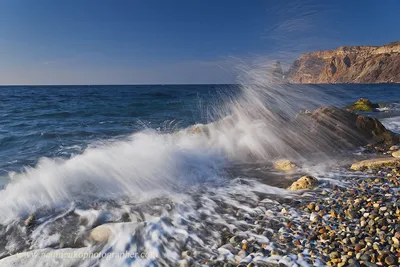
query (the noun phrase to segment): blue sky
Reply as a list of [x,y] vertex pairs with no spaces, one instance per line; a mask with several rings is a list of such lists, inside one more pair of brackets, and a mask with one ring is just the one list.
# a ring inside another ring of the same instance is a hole
[[251,66],[255,62],[278,59],[288,63],[301,53],[321,49],[329,49],[344,45],[380,45],[400,39],[400,0],[377,1],[363,0],[357,1],[339,0],[333,1],[245,0],[126,0],[70,0],[66,1],[46,0],[1,0],[0,5],[0,84],[88,84],[185,83],[234,83],[241,65]]

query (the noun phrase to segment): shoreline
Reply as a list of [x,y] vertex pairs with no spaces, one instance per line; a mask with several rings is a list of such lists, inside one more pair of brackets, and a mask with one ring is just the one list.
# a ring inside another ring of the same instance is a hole
[[343,180],[341,185],[324,181],[315,189],[298,191],[298,198],[289,201],[290,206],[284,198],[275,198],[283,209],[269,207],[264,216],[259,216],[254,223],[274,228],[274,231],[266,233],[271,242],[263,243],[258,240],[242,238],[236,235],[226,237],[225,243],[221,246],[223,258],[212,262],[211,266],[237,266],[235,265],[226,265],[226,261],[241,266],[280,266],[284,264],[289,267],[297,263],[301,266],[387,266],[398,266],[400,262],[400,201],[397,196],[400,183],[400,166],[393,167],[389,166],[376,167],[362,171],[349,171],[354,177]]

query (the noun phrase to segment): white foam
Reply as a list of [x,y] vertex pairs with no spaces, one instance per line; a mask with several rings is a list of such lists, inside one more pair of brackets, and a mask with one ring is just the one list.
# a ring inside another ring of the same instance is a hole
[[376,108],[377,110],[381,112],[386,111],[388,111],[392,109],[388,107],[383,107],[381,108]]
[[400,134],[400,116],[395,117],[387,118],[381,120],[382,123],[387,129],[399,134]]
[[153,132],[142,132],[131,136],[128,140],[118,142],[100,147],[88,149],[82,154],[67,160],[43,158],[35,168],[29,168],[23,173],[15,174],[12,181],[4,190],[0,191],[0,197],[5,200],[0,203],[0,219],[3,223],[11,220],[17,216],[32,212],[41,207],[53,207],[79,199],[88,197],[113,198],[123,195],[133,196],[139,199],[146,199],[164,194],[180,187],[217,179],[216,173],[222,160],[210,147],[202,146],[201,142],[196,144],[195,139],[200,137],[186,135],[187,139],[180,139],[176,136],[168,134],[164,135]]
[[[91,198],[116,198],[124,195],[133,196],[140,200],[171,193],[190,185],[221,179],[220,173],[222,168],[232,160],[272,160],[276,155],[290,157],[300,156],[287,142],[287,137],[282,129],[282,119],[276,115],[276,111],[285,116],[294,115],[302,100],[309,99],[300,92],[295,92],[283,85],[268,84],[266,80],[252,86],[243,86],[242,96],[235,100],[229,100],[223,107],[216,107],[219,121],[198,127],[202,128],[199,134],[184,130],[171,134],[164,134],[148,130],[137,133],[124,140],[99,142],[95,142],[95,146],[90,145],[83,153],[66,160],[58,159],[42,158],[35,168],[27,168],[24,173],[13,174],[12,180],[0,194],[0,198],[5,200],[0,204],[0,221],[5,223],[43,207],[59,207],[72,201]],[[250,72],[249,77],[255,74],[255,79],[259,82],[258,72]],[[313,145],[314,140],[310,140],[309,146]]]
[[[194,247],[201,248],[204,254],[211,256],[217,249],[222,236],[218,228],[225,227],[232,230],[236,230],[245,236],[266,242],[269,240],[249,231],[239,231],[241,227],[248,227],[247,218],[265,214],[265,208],[257,207],[259,199],[258,193],[267,194],[294,195],[290,192],[247,180],[245,185],[235,180],[233,187],[211,188],[212,194],[198,196],[196,201],[181,192],[189,192],[196,194],[197,186],[211,182],[214,186],[218,180],[228,182],[223,169],[234,161],[272,161],[276,156],[289,158],[302,157],[288,144],[287,135],[283,127],[286,117],[292,117],[302,107],[302,102],[318,102],[316,95],[314,101],[302,92],[295,92],[283,85],[271,85],[259,77],[262,72],[249,72],[252,86],[244,86],[240,99],[228,101],[225,106],[217,107],[215,122],[168,134],[148,130],[136,133],[123,140],[99,142],[92,144],[81,154],[66,160],[42,158],[35,168],[27,168],[25,172],[13,174],[12,180],[0,194],[0,223],[6,224],[41,208],[50,208],[54,209],[66,207],[72,203],[107,199],[115,200],[128,196],[131,204],[165,196],[178,198],[176,212],[169,217],[144,215],[145,223],[136,222],[128,224],[122,224],[115,233],[115,238],[105,245],[104,251],[123,252],[127,250],[136,253],[139,245],[151,256],[144,259],[138,257],[132,265],[141,266],[152,263],[155,258],[166,265],[180,261],[180,253],[186,243]],[[120,217],[121,211],[107,211],[74,209],[75,214],[87,220],[86,227]],[[42,223],[30,236],[33,240],[33,248],[41,248],[55,243],[62,237],[46,229],[46,223]],[[127,264],[126,259],[102,259],[100,266],[118,266]],[[220,212],[220,203],[238,211],[238,216]],[[313,146],[314,140],[304,140],[309,146]],[[138,236],[142,237],[141,243],[131,238]],[[140,235],[134,235],[140,226]],[[270,205],[265,200],[264,205]]]

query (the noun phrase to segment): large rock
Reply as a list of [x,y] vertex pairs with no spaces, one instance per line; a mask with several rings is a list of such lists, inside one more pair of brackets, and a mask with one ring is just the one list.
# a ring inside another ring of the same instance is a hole
[[386,129],[378,119],[373,118],[356,114],[352,112],[334,107],[320,107],[312,113],[310,125],[310,134],[316,141],[333,142],[338,146],[345,147],[355,147],[369,144],[390,146],[398,142],[399,136]]
[[287,73],[288,81],[292,83],[312,83],[310,84],[327,83],[400,83],[400,42],[395,42],[382,46],[346,46],[333,50],[318,51],[302,55],[295,61]]
[[375,103],[373,103],[369,100],[365,98],[361,98],[354,103],[346,107],[346,109],[348,109],[352,111],[362,111],[369,112],[376,111],[376,108],[379,108],[379,105]]
[[[301,112],[293,119],[282,116],[278,113],[273,113],[269,114],[265,129],[268,133],[264,134],[259,138],[261,150],[253,150],[249,148],[248,155],[249,158],[257,157],[261,154],[262,158],[298,157],[316,152],[322,152],[326,154],[337,154],[337,150],[348,149],[352,149],[369,144],[385,149],[395,144],[399,143],[399,137],[395,134],[385,128],[377,119],[365,116],[359,115],[353,112],[335,107],[329,107],[325,106],[312,111],[305,111]],[[205,125],[199,124],[186,129],[185,134],[189,133],[197,135],[202,135],[211,139],[220,140],[220,132],[225,133],[226,129],[234,129],[235,133],[230,133],[228,137],[231,138],[240,137],[242,133],[241,127],[236,127],[239,119],[235,116],[228,116],[222,119]],[[241,150],[241,158],[243,155],[245,150]],[[261,116],[260,121],[266,119]],[[287,169],[293,169],[292,166]],[[272,138],[268,138],[270,134]]]
[[295,170],[296,169],[296,165],[291,162],[291,161],[283,159],[282,159],[274,162],[274,168],[278,170],[287,171]]
[[376,158],[374,159],[370,159],[357,162],[351,165],[351,169],[357,171],[367,169],[376,168],[384,166],[391,167],[395,167],[400,166],[400,158]]
[[298,190],[311,189],[316,188],[314,187],[318,186],[318,181],[315,177],[311,176],[303,176],[298,180],[293,183],[288,189],[289,190],[294,191]]

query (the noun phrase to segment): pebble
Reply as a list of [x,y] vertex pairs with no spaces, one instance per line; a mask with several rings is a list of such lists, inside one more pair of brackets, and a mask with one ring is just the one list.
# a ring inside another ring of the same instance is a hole
[[394,256],[390,255],[385,258],[385,263],[389,265],[392,265],[396,264],[396,258]]
[[[397,191],[400,186],[400,167],[393,168],[381,167],[377,169],[368,169],[368,178],[361,176],[354,180],[350,180],[346,189],[333,184],[323,184],[322,192],[313,191],[312,197],[300,199],[298,204],[292,203],[275,208],[266,207],[265,215],[261,217],[256,216],[257,225],[261,230],[261,234],[268,237],[271,242],[258,242],[257,237],[252,242],[249,238],[250,234],[246,239],[234,236],[229,239],[229,246],[221,246],[240,258],[235,264],[243,264],[249,259],[256,259],[256,253],[267,258],[272,256],[287,255],[294,263],[298,260],[308,265],[333,266],[350,266],[354,267],[363,266],[399,266],[398,259],[400,255],[400,202]],[[252,260],[247,263],[257,267],[258,262]],[[255,228],[250,225],[247,229],[240,229],[244,232]]]

